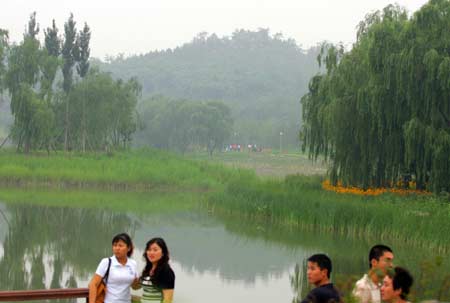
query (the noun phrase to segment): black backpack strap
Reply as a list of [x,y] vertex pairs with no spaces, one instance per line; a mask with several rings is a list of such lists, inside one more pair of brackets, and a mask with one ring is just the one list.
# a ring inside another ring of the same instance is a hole
[[109,274],[111,263],[111,258],[108,258],[109,261],[107,270],[103,278],[103,280],[106,286],[108,280]]

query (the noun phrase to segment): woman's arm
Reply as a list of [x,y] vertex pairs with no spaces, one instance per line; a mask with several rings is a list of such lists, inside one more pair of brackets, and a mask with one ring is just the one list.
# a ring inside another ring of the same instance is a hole
[[95,273],[89,284],[89,303],[95,303],[95,301],[97,293],[97,288],[101,282],[102,281],[102,277],[100,275],[96,274]]
[[135,278],[132,284],[131,285],[132,289],[136,290],[141,288],[140,278],[139,280],[139,278]]
[[174,289],[164,289],[162,290],[163,296],[163,303],[172,303],[173,299],[173,297]]

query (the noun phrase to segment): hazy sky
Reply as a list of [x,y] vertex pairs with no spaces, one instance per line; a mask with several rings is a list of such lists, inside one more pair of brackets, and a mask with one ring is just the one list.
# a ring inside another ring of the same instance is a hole
[[[40,34],[43,38],[42,29],[51,25],[51,20],[55,19],[61,34],[64,23],[72,11],[79,30],[86,21],[92,30],[91,55],[100,58],[121,53],[126,55],[146,53],[151,50],[173,48],[189,41],[200,32],[215,33],[221,37],[231,35],[235,29],[244,29],[255,30],[259,28],[269,28],[271,33],[281,32],[285,38],[294,38],[304,49],[324,40],[335,42],[341,41],[349,45],[355,40],[356,26],[367,13],[380,9],[393,2],[389,0],[227,0],[220,1],[211,0],[71,0],[10,0],[2,2],[0,13],[0,27],[10,31],[10,41],[20,41],[31,12],[36,11],[41,30]],[[426,0],[399,0],[395,2],[407,8],[409,12],[414,12],[427,2]]]

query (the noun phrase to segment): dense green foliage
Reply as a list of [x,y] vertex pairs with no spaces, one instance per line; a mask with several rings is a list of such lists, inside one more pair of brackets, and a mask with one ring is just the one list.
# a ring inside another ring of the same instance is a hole
[[171,150],[175,150],[183,153],[190,148],[203,147],[212,155],[213,151],[222,149],[224,143],[231,135],[233,123],[231,116],[230,109],[222,103],[213,101],[209,102],[197,102],[182,100],[171,100],[165,97],[160,96],[156,96],[141,103],[138,109],[142,123],[142,130],[136,134],[136,141],[146,145],[150,145],[156,148]]
[[[69,145],[79,150],[103,150],[111,146],[117,148],[128,148],[132,139],[132,135],[137,129],[137,120],[136,107],[141,88],[139,83],[135,79],[131,79],[125,82],[121,80],[115,80],[109,75],[105,73],[101,73],[95,70],[92,70],[74,85],[69,93],[66,97],[66,102],[70,103],[69,123],[70,131]],[[62,113],[61,105],[58,109]]]
[[5,84],[4,79],[6,72],[6,61],[8,46],[8,33],[6,30],[0,29],[0,147],[4,140],[8,136],[7,131],[8,125],[12,124],[11,123],[11,116],[10,111],[8,107],[9,103],[4,102],[5,96],[3,92]]
[[[36,14],[32,13],[22,42],[8,46],[4,31],[0,31],[0,79],[7,91],[14,120],[9,134],[19,150],[27,153],[33,150],[46,149],[49,153],[51,149],[78,150],[108,150],[112,147],[117,148],[129,147],[131,136],[137,128],[137,116],[135,110],[141,90],[140,85],[133,79],[127,81],[115,80],[107,73],[101,73],[95,69],[89,70],[89,53],[90,30],[86,23],[80,33],[76,33],[76,25],[72,14],[65,24],[64,39],[60,38],[54,20],[51,27],[44,30],[45,39],[43,45],[38,39],[39,28],[36,19]],[[2,110],[1,117],[9,118]],[[74,68],[78,72],[78,76],[74,76]],[[62,74],[59,78],[61,82],[57,82],[58,74]]]
[[2,92],[4,83],[5,66],[6,52],[8,45],[8,33],[6,30],[0,29],[0,93]]
[[136,77],[142,83],[144,96],[163,95],[172,98],[205,101],[215,100],[224,102],[232,111],[232,115],[235,122],[233,132],[237,134],[231,140],[241,144],[255,143],[259,146],[279,147],[279,131],[284,133],[285,146],[298,146],[298,131],[299,127],[298,114],[300,110],[299,98],[306,92],[309,78],[318,71],[316,59],[318,48],[303,50],[292,39],[286,39],[280,34],[271,35],[265,28],[257,31],[236,30],[230,37],[219,38],[214,34],[201,33],[190,42],[176,48],[133,56],[125,59],[121,56],[110,58],[107,63],[95,62],[103,70],[112,72],[115,76],[123,78]]
[[304,125],[302,135],[310,154],[315,157],[322,153],[331,160],[330,176],[333,181],[365,188],[392,186],[403,176],[413,175],[418,189],[426,188],[435,192],[450,191],[450,65],[450,2],[446,0],[432,0],[411,17],[401,8],[391,5],[370,15],[359,25],[358,38],[351,51],[345,53],[335,46],[325,46],[323,55],[318,59],[327,66],[327,74],[315,76],[310,82],[309,91],[302,99]]

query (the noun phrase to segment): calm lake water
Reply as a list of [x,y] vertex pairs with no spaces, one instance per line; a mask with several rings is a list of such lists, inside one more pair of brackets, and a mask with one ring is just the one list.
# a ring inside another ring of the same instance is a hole
[[[143,247],[150,238],[160,236],[166,240],[171,253],[171,264],[176,274],[175,303],[238,302],[253,302],[266,303],[281,302],[290,303],[296,297],[303,297],[308,290],[304,269],[305,259],[313,253],[324,252],[332,257],[334,268],[334,278],[362,275],[368,268],[367,254],[372,242],[301,232],[297,230],[280,230],[271,226],[221,218],[200,210],[169,211],[140,213],[136,212],[127,213],[97,208],[55,207],[4,203],[0,202],[0,290],[56,288],[73,287],[86,287],[101,258],[111,255],[111,237],[117,233],[125,231],[132,235],[136,248],[133,258],[138,262],[139,269],[143,267]],[[439,254],[430,250],[405,247],[398,243],[387,243],[395,248],[396,264],[410,268],[417,276],[421,262],[425,259],[432,260]],[[436,277],[450,270],[448,259],[436,273]]]

